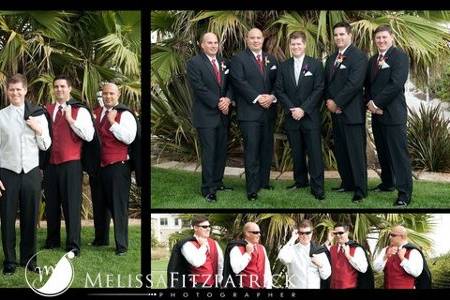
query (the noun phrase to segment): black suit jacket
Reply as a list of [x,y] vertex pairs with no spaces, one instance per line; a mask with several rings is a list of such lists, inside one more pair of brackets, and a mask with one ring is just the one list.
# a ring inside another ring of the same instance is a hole
[[263,76],[260,71],[254,55],[248,48],[235,55],[231,60],[231,77],[236,100],[238,120],[245,121],[256,121],[261,120],[265,117],[271,119],[275,119],[276,115],[276,105],[273,103],[269,109],[264,109],[257,103],[252,102],[261,94],[274,94],[274,84],[276,79],[277,69],[277,62],[275,57],[265,52],[262,55],[265,68]]
[[218,108],[219,99],[226,96],[232,99],[231,87],[229,83],[229,69],[227,61],[219,56],[216,57],[219,64],[219,70],[221,74],[221,85],[217,82],[212,65],[208,57],[203,52],[190,59],[187,64],[187,74],[193,93],[193,105],[192,109],[193,117],[193,126],[197,128],[213,128],[218,126],[220,121],[228,126],[230,112],[225,116]]
[[333,99],[338,106],[342,109],[345,124],[363,124],[365,121],[365,113],[366,109],[363,94],[363,87],[365,79],[367,67],[367,57],[361,50],[352,45],[350,45],[343,54],[345,58],[341,64],[334,70],[334,65],[338,52],[337,51],[327,59],[325,69],[325,84],[326,88],[324,93],[325,99]]
[[[299,78],[298,86],[295,80],[294,59],[290,58],[281,64],[278,71],[275,87],[276,96],[285,110],[285,127],[287,130],[292,129],[298,129],[301,124],[307,128],[320,128],[321,123],[320,106],[320,101],[323,93],[324,85],[324,80],[322,64],[318,60],[305,55]],[[294,107],[299,107],[303,109],[305,113],[304,117],[299,121],[293,120],[290,109]]]
[[368,70],[366,78],[366,101],[373,100],[376,106],[383,110],[383,115],[379,115],[373,114],[372,117],[380,121],[380,123],[387,125],[395,125],[406,124],[407,120],[407,107],[404,93],[405,89],[404,87],[408,76],[409,66],[409,58],[403,51],[398,48],[392,46],[385,54],[385,68],[380,68],[377,63],[378,53],[370,58]]

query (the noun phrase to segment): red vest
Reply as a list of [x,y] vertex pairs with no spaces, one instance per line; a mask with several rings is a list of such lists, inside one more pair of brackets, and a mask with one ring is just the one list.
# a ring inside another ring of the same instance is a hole
[[[255,289],[264,288],[265,255],[264,248],[261,244],[256,244],[257,250],[252,252],[250,261],[244,270],[242,270],[240,274],[242,278],[242,288],[250,288]],[[246,246],[238,246],[243,255],[246,251]]]
[[[111,125],[105,115],[101,121],[100,119],[103,108],[99,107],[94,110],[95,117],[95,125],[97,129],[100,136],[101,144],[101,167],[102,167],[118,162],[127,160],[128,150],[128,145],[118,140],[109,129],[110,129]],[[115,120],[118,124],[120,122],[122,112],[118,110]]]
[[[388,258],[384,270],[384,285],[385,289],[413,289],[415,285],[415,277],[407,273],[400,265],[401,261],[398,255],[393,255]],[[410,253],[411,249],[407,249],[405,254],[405,258],[409,258]]]
[[[206,252],[206,261],[202,266],[198,267],[190,266],[190,273],[198,276],[195,276],[195,280],[197,284],[203,284],[211,286],[215,286],[216,281],[215,280],[215,276],[218,271],[218,253],[216,243],[212,238],[208,238],[209,251]],[[200,248],[200,244],[196,241],[191,241],[196,248]]]
[[[342,252],[338,252],[338,245],[334,245],[330,248],[331,260],[331,266],[332,270],[331,277],[331,284],[330,288],[335,289],[345,289],[356,288],[357,286],[358,271],[348,262],[348,260]],[[355,251],[357,247],[350,246],[350,256],[354,256]]]
[[[60,119],[55,122],[53,120],[53,113],[57,104],[47,104],[46,107],[49,113],[52,120],[52,144],[50,157],[49,164],[60,164],[69,161],[80,160],[81,156],[81,150],[83,141],[75,134],[66,120],[64,115]],[[72,118],[76,119],[78,113],[79,107],[72,107],[71,111],[72,113]]]

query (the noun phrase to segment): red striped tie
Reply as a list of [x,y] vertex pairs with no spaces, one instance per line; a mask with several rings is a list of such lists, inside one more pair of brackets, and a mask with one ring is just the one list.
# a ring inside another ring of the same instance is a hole
[[221,82],[221,75],[218,68],[216,64],[216,59],[212,59],[211,61],[215,75],[216,79],[220,86]]

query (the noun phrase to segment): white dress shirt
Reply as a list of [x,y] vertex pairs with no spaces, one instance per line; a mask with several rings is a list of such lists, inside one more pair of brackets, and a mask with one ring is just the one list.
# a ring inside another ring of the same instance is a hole
[[[233,272],[237,274],[241,273],[247,266],[251,259],[251,255],[246,252],[245,251],[243,255],[237,245],[231,249],[230,254],[230,262]],[[266,251],[264,247],[262,247],[264,252],[265,259],[264,282],[264,288],[271,289],[272,287],[272,275],[270,267],[270,263],[268,259]]]
[[327,279],[331,274],[331,266],[325,252],[315,255],[319,259],[321,267],[320,268],[313,263],[310,256],[309,256],[311,244],[305,245],[300,243],[294,244],[290,241],[281,249],[278,255],[278,259],[287,266],[287,278],[288,288],[301,289],[320,289],[320,279]]
[[299,57],[293,57],[294,61],[294,73],[297,86],[298,84],[299,78],[300,76],[303,63],[305,55],[303,55]]
[[[132,143],[136,137],[137,127],[136,121],[133,115],[129,111],[123,110],[121,116],[119,123],[115,122],[109,129],[118,140],[128,145]],[[102,121],[105,115],[106,110],[110,111],[112,109],[106,109],[106,107],[103,107],[102,112],[100,117],[100,121]]]
[[[364,250],[360,247],[356,247],[354,254],[348,261],[352,266],[354,268],[358,271],[362,273],[366,272],[368,267],[368,263]],[[338,253],[340,250],[341,245],[339,243],[338,245]]]
[[[409,258],[405,258],[399,265],[409,274],[415,277],[417,277],[422,273],[423,269],[423,260],[421,255],[419,251],[415,249],[412,249],[409,254]],[[387,261],[384,257],[385,257],[386,251],[388,247],[385,247],[380,251],[379,255],[375,258],[373,268],[377,272],[381,272],[383,271]],[[399,247],[400,250],[403,246],[407,244],[405,243]]]
[[10,105],[0,111],[0,167],[7,169],[19,174],[22,172],[27,173],[39,165],[39,149],[46,150],[50,147],[51,143],[48,127],[48,123],[44,114],[33,118],[39,123],[43,133],[39,136],[27,125],[24,119],[24,104],[20,106]]
[[[92,141],[94,134],[94,129],[90,113],[86,108],[80,107],[78,111],[76,119],[74,123],[70,126],[77,136],[83,140],[88,142]],[[56,115],[60,106],[62,106],[63,111],[63,117],[65,118],[63,109],[67,107],[67,103],[59,104],[57,102],[53,113],[52,120],[55,121]]]
[[[206,260],[206,253],[208,249],[208,245],[203,245],[198,248],[191,242],[186,242],[182,247],[181,252],[182,254],[188,262],[188,263],[197,268],[205,264]],[[223,259],[223,253],[217,241],[215,241],[218,255],[218,269],[217,273],[219,281],[220,282],[222,278],[223,266],[224,257]],[[212,274],[215,275],[217,274]]]

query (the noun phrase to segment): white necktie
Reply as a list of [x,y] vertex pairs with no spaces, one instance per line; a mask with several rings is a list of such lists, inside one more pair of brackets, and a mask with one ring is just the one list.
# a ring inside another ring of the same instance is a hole
[[295,60],[294,66],[295,76],[296,84],[298,85],[299,78],[301,70],[301,61],[299,60]]

